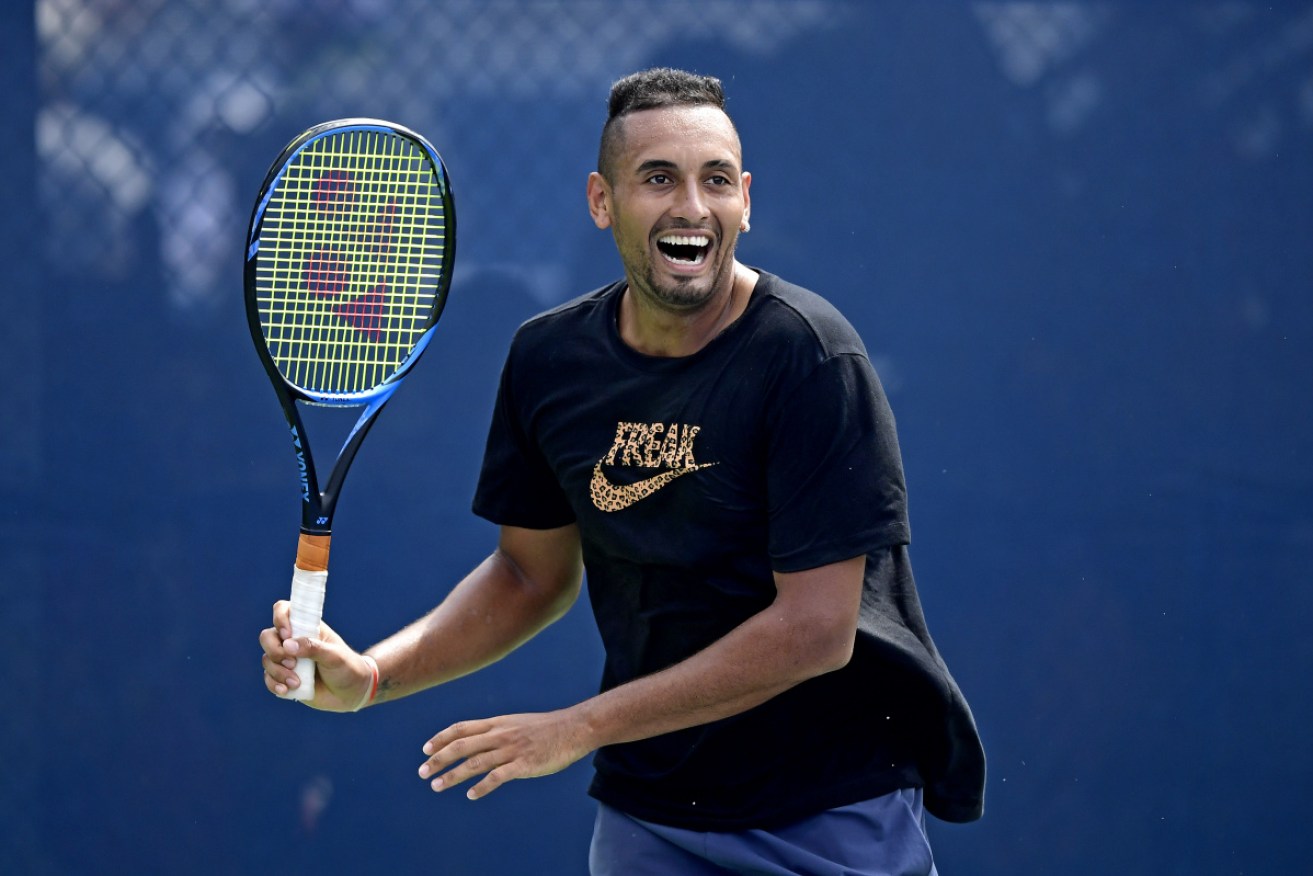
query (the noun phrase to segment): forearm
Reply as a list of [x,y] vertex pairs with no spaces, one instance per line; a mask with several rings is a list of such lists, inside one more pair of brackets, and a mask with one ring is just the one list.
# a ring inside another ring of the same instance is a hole
[[430,613],[365,651],[379,663],[379,684],[376,702],[399,698],[470,673],[499,660],[565,613],[579,593],[579,578],[567,582],[535,580],[500,546],[454,588],[445,600]]
[[813,617],[800,616],[796,609],[779,603],[754,616],[707,648],[660,672],[624,684],[572,707],[576,718],[584,726],[593,748],[638,740],[722,719],[748,710],[806,680],[842,667],[850,659],[856,624],[820,622]]
[[798,573],[776,575],[776,601],[704,649],[665,670],[630,681],[570,709],[596,747],[648,738],[729,717],[755,707],[804,681],[847,664],[855,639],[865,558],[859,557]]
[[418,773],[440,791],[483,773],[487,774],[468,793],[471,798],[482,797],[507,781],[557,772],[599,747],[638,740],[713,721],[743,712],[807,679],[841,667],[851,658],[860,604],[865,557],[858,557],[803,572],[775,574],[777,594],[770,608],[750,618],[705,649],[658,673],[628,682],[570,708],[547,713],[512,715],[456,723],[431,738],[423,748],[428,756]]

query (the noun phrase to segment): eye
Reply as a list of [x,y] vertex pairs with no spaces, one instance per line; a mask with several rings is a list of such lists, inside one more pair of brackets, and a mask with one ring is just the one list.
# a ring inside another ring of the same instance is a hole
[[651,184],[660,185],[666,185],[671,182],[671,178],[667,175],[663,173],[657,173],[648,177],[646,181]]

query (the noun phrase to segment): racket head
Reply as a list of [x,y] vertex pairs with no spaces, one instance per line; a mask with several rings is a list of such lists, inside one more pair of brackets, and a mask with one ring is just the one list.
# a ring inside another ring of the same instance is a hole
[[326,122],[309,129],[290,142],[269,169],[252,212],[246,249],[245,297],[248,322],[256,348],[285,405],[297,399],[320,405],[348,406],[378,403],[389,395],[425,349],[445,305],[454,262],[456,222],[450,182],[442,158],[426,139],[402,125],[377,119],[357,118]]

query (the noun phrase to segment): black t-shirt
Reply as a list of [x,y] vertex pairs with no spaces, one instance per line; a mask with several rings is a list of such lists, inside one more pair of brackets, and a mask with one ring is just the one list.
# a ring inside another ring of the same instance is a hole
[[906,551],[909,535],[903,474],[892,414],[860,339],[844,318],[821,297],[762,271],[744,315],[696,354],[674,358],[644,356],[622,342],[616,324],[623,283],[612,284],[543,314],[519,328],[504,369],[473,510],[496,524],[545,529],[578,523],[590,598],[606,653],[602,690],[663,669],[705,648],[773,601],[773,572],[800,571],[866,554],[868,561],[854,658],[842,669],[802,683],[757,707],[721,721],[597,751],[592,795],[639,818],[693,829],[724,830],[775,825],[904,787],[925,786],[927,810],[946,820],[965,821],[980,816],[985,762],[971,714],[926,631]]

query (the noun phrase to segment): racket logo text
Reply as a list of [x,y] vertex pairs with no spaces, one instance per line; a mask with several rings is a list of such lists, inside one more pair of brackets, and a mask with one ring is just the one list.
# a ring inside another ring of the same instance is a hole
[[291,426],[292,439],[299,472],[299,476],[302,495],[302,501],[306,503],[310,502],[310,491],[307,462],[302,443],[296,426]]

